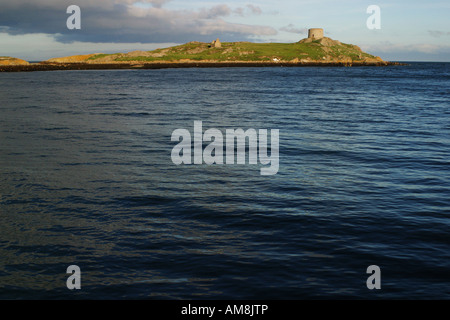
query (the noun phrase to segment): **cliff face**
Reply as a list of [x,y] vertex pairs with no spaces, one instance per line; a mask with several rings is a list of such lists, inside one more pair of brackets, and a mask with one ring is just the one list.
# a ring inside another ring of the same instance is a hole
[[26,61],[21,59],[10,57],[0,57],[0,65],[16,66],[25,65],[29,65],[29,62]]

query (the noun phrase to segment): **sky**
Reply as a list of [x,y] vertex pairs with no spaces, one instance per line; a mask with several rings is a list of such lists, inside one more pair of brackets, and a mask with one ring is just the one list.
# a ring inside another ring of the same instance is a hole
[[[202,1],[170,0],[0,0],[0,56],[11,56],[31,61],[38,61],[58,57],[78,54],[127,52],[137,50],[151,50],[194,41],[210,42],[218,37],[222,41],[285,42],[295,42],[307,37],[307,28],[323,28],[326,36],[339,41],[358,45],[365,51],[391,61],[450,61],[450,1],[428,0],[368,1],[346,0],[337,1],[319,0],[286,0],[266,1],[206,0]],[[81,29],[68,30],[66,22],[71,15],[66,12],[69,5],[78,5],[81,10]],[[366,9],[372,4],[380,7],[381,29],[369,29],[365,23],[371,15]]]

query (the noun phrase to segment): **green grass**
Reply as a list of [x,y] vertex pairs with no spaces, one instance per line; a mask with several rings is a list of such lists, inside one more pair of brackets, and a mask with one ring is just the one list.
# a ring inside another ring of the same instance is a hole
[[88,60],[94,60],[105,57],[110,56],[115,54],[98,54],[96,55],[95,55],[87,59]]
[[[169,61],[177,61],[183,59],[187,59],[197,61],[203,60],[226,61],[271,61],[275,58],[285,61],[290,61],[294,59],[302,59],[309,58],[313,60],[320,60],[327,56],[335,58],[349,57],[353,60],[359,60],[373,56],[358,50],[351,45],[345,44],[337,45],[325,48],[317,40],[310,43],[262,43],[240,42],[227,42],[223,43],[221,48],[210,47],[210,44],[198,42],[185,44],[164,49],[159,49],[147,52],[155,56],[144,56],[132,57],[125,54],[114,54],[118,57],[112,59],[115,61],[139,61],[146,62]],[[99,54],[89,58],[88,60],[94,60],[113,55],[111,54]]]

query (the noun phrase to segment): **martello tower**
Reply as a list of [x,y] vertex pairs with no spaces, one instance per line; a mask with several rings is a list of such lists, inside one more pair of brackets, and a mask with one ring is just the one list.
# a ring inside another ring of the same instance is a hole
[[315,39],[320,39],[324,37],[324,32],[322,28],[312,28],[308,30],[308,38]]

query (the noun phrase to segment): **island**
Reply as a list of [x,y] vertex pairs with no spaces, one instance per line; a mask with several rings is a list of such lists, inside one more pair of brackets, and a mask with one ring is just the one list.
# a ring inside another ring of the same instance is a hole
[[0,56],[0,66],[19,66],[30,65],[30,63],[24,60],[12,57],[6,56]]
[[[37,63],[11,64],[3,64],[0,58],[0,71],[34,71],[57,70],[122,69],[147,69],[199,67],[230,67],[309,66],[378,66],[397,65],[401,63],[385,61],[381,58],[362,51],[357,45],[343,43],[324,36],[323,29],[319,28],[309,29],[308,37],[294,43],[268,43],[238,42],[221,42],[218,38],[210,43],[194,41],[181,45],[149,51],[134,51],[127,53],[104,54],[100,53],[54,58]],[[15,58],[10,58],[3,61],[11,61]]]

